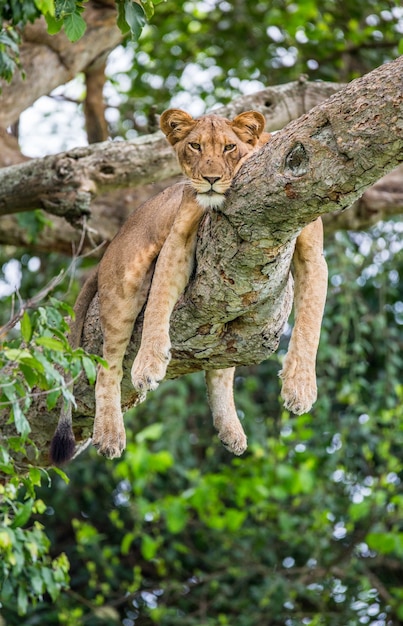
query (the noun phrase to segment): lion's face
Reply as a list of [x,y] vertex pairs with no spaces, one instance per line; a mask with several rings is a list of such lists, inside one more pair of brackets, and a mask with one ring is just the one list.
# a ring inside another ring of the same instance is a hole
[[263,116],[259,112],[249,111],[238,115],[232,122],[224,118],[213,115],[207,115],[195,120],[183,111],[176,109],[171,109],[162,114],[160,122],[161,128],[169,141],[175,148],[182,171],[190,180],[193,187],[197,193],[197,201],[205,208],[219,207],[225,201],[225,194],[228,190],[235,175],[245,157],[254,150],[264,129],[265,121]]

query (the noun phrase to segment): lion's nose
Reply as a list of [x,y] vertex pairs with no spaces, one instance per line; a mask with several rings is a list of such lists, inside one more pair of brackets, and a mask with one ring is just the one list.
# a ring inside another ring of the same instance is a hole
[[212,185],[219,180],[220,180],[221,177],[219,176],[215,177],[209,176],[204,176],[202,177]]

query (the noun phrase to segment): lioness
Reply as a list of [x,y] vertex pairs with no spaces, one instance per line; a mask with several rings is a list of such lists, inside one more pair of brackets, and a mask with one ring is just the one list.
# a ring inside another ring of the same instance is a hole
[[[96,412],[94,425],[93,442],[100,452],[109,458],[119,457],[125,447],[125,432],[121,407],[120,386],[122,375],[122,363],[135,321],[149,294],[144,319],[141,345],[132,367],[132,381],[141,402],[149,390],[156,388],[165,375],[170,359],[169,321],[173,308],[189,279],[193,264],[199,222],[204,211],[222,206],[235,175],[246,158],[254,151],[269,140],[270,135],[264,133],[265,119],[260,113],[251,111],[240,114],[232,121],[211,114],[195,119],[181,110],[172,109],[162,113],[160,127],[176,151],[181,169],[190,181],[172,186],[145,203],[132,214],[109,246],[98,268],[83,287],[76,304],[76,319],[72,328],[71,341],[74,347],[78,346],[87,309],[97,289],[99,295],[100,317],[103,335],[103,355],[110,368],[99,367],[96,384]],[[317,397],[315,363],[327,286],[327,268],[323,255],[322,222],[318,219],[303,229],[297,240],[293,261],[295,284],[295,323],[282,371],[282,395],[286,408],[298,414],[309,410]],[[241,455],[247,447],[247,439],[237,415],[233,398],[233,379],[235,368],[206,371],[207,390],[215,427],[222,442],[234,454]],[[51,457],[55,463],[63,463],[73,455],[74,447],[70,406],[62,412],[51,446]]]

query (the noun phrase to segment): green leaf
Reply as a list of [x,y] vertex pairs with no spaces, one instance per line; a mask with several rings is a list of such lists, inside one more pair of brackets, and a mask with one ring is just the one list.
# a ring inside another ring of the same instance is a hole
[[32,356],[28,349],[23,349],[9,348],[5,347],[4,350],[4,355],[7,360],[12,361],[19,362],[24,360],[25,359],[32,359]]
[[129,0],[125,0],[125,18],[128,25],[129,25],[132,36],[133,39],[137,40],[141,33],[143,28],[147,22],[145,14],[143,8],[138,4]]
[[83,355],[82,360],[83,366],[87,377],[91,385],[92,383],[93,385],[96,379],[96,374],[97,372],[96,367],[92,360],[88,357]]
[[[18,349],[11,349],[4,347],[4,355],[7,360],[14,361],[20,364],[24,364],[32,370],[36,370],[40,373],[44,373],[45,369],[43,364],[39,359],[32,355],[30,351],[26,349],[22,350]],[[29,385],[35,375],[33,372],[30,374],[19,365]],[[41,357],[44,355],[40,355]],[[36,384],[36,378],[35,381]]]
[[38,572],[34,570],[30,578],[30,583],[35,594],[35,595],[40,596],[45,591],[44,582]]
[[47,32],[52,35],[56,34],[60,32],[63,26],[63,20],[59,19],[57,19],[49,14],[45,14],[45,18],[47,25]]
[[18,590],[17,601],[18,615],[22,615],[26,614],[28,606],[28,598],[26,590],[21,586],[19,586]]
[[20,322],[21,334],[25,342],[28,344],[31,339],[32,335],[32,326],[30,318],[27,312],[25,311],[22,317]]
[[130,548],[135,538],[135,534],[133,532],[129,532],[125,534],[121,543],[121,551],[123,555],[125,555],[129,554]]
[[151,0],[141,0],[142,7],[148,20],[150,20],[154,13],[154,2]]
[[11,436],[7,438],[7,448],[19,453],[26,454],[25,442],[22,442],[21,437],[17,436]]
[[64,29],[69,40],[73,43],[82,37],[86,29],[86,23],[84,19],[76,12],[68,15],[64,18]]
[[39,499],[35,501],[33,509],[33,512],[41,515],[46,511],[47,507],[44,501],[40,499]]
[[176,499],[169,502],[166,512],[166,516],[167,526],[169,531],[174,534],[179,533],[184,529],[188,520],[188,513],[183,503],[180,500]]
[[162,423],[154,423],[140,431],[136,436],[136,440],[138,443],[142,443],[147,440],[151,441],[155,441],[161,438],[162,433],[164,427]]
[[41,480],[42,476],[41,472],[38,468],[34,467],[31,467],[29,471],[29,477],[30,481],[33,485],[40,486],[41,484]]
[[24,364],[20,363],[19,368],[23,375],[30,388],[32,388],[37,382],[38,378],[37,374],[34,370],[34,369]]
[[60,390],[53,390],[55,391],[51,391],[47,394],[46,401],[47,407],[50,411],[51,410],[56,406],[58,399],[60,396]]
[[21,409],[17,402],[13,404],[12,412],[13,414],[14,422],[17,432],[24,438],[30,433],[31,429],[29,423]]
[[145,534],[142,538],[141,551],[143,556],[146,560],[150,560],[154,558],[160,545],[161,541],[150,536]]
[[370,548],[382,554],[389,554],[394,552],[401,556],[403,555],[403,533],[393,532],[377,533],[373,532],[368,534],[365,539],[366,542]]
[[50,595],[53,601],[55,601],[58,595],[59,590],[56,584],[53,576],[53,572],[47,567],[42,567],[42,576],[45,582],[46,587],[47,591]]
[[55,0],[55,14],[57,19],[60,19],[75,12],[77,7],[76,0]]
[[117,23],[118,27],[124,36],[126,34],[130,31],[130,28],[126,20],[125,13],[125,0],[118,0],[117,3],[118,14],[117,19]]
[[25,503],[20,509],[16,515],[11,525],[13,529],[24,526],[28,521],[31,515],[34,502],[35,501],[31,498],[25,502]]
[[59,468],[53,465],[52,470],[54,472],[67,484],[70,482],[70,479],[64,471]]
[[42,336],[43,337],[39,337],[34,341],[37,345],[45,347],[52,350],[60,351],[64,351],[64,344],[59,340],[52,337]]
[[39,11],[45,15],[46,14],[54,15],[55,13],[55,9],[54,0],[34,0],[35,5],[39,10]]

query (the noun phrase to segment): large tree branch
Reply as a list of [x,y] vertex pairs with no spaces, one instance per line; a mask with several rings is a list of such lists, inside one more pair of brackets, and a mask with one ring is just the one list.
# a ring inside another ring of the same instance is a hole
[[[102,243],[109,243],[132,210],[176,180],[168,179],[163,181],[133,189],[122,189],[102,195],[91,204],[91,216],[83,224],[72,226],[62,217],[53,216],[48,226],[46,223],[33,241],[26,227],[22,226],[17,215],[13,214],[0,217],[0,244],[12,245],[25,248],[36,252],[56,252],[70,256],[82,240],[82,227],[86,230],[82,252],[89,253],[93,250],[94,259],[103,256],[105,247],[97,247]],[[381,179],[370,188],[346,211],[337,211],[323,216],[325,235],[341,230],[364,230],[382,220],[386,220],[403,214],[403,167],[401,166]]]
[[337,212],[324,216],[324,221],[325,231],[328,233],[340,230],[363,230],[377,223],[378,221],[388,219],[398,215],[403,214],[403,166],[400,166],[382,178],[371,187],[365,191],[361,198],[354,202],[348,211]]

